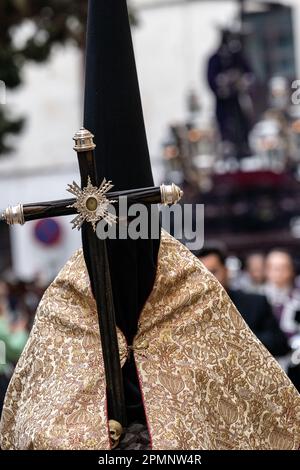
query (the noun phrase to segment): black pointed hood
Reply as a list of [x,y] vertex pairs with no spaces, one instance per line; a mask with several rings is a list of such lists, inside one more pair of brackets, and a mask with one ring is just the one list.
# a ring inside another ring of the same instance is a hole
[[[133,189],[153,186],[153,180],[145,129],[136,68],[126,0],[89,0],[86,59],[85,107],[84,126],[95,135],[97,168],[99,179],[106,178],[112,180],[115,190]],[[156,265],[159,241],[143,240],[108,240],[108,250],[117,323],[126,335],[130,343],[136,331],[138,316],[153,286],[156,270]]]

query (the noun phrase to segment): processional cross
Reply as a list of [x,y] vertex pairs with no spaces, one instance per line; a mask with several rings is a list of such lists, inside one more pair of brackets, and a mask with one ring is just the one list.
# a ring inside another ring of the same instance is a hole
[[104,220],[110,225],[118,223],[118,218],[109,211],[110,204],[118,205],[121,197],[127,197],[128,206],[134,203],[171,205],[177,203],[183,195],[182,191],[174,184],[116,192],[109,192],[113,187],[113,182],[104,180],[100,182],[97,175],[94,150],[96,146],[93,140],[93,134],[82,127],[75,135],[73,139],[75,143],[74,149],[77,153],[81,178],[81,188],[74,182],[68,186],[67,191],[73,194],[75,198],[10,206],[1,213],[0,220],[5,222],[9,225],[22,224],[34,220],[76,214],[76,217],[72,220],[73,228],[82,229],[85,233],[83,240],[84,248],[88,254],[92,264],[92,270],[90,274],[91,287],[96,302],[106,382],[107,398],[111,412],[109,424],[112,448],[117,446],[126,422],[126,411],[121,367],[120,363],[115,314],[106,242],[97,237],[96,230],[96,225],[100,220]]

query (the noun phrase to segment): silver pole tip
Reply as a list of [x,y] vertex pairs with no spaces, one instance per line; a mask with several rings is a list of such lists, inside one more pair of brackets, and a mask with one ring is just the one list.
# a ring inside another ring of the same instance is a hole
[[167,205],[177,204],[182,198],[183,196],[183,192],[178,186],[173,183],[174,184],[168,185],[162,185],[161,188],[161,200],[162,204]]
[[79,130],[79,131],[75,133],[73,139],[75,142],[74,150],[78,152],[83,152],[91,150],[94,150],[96,146],[93,140],[94,136],[92,133],[83,127]]
[[19,224],[20,225],[24,225],[25,223],[23,205],[21,204],[16,205],[18,206],[10,206],[1,213],[0,217],[0,221],[4,221],[5,222],[9,225],[15,225]]

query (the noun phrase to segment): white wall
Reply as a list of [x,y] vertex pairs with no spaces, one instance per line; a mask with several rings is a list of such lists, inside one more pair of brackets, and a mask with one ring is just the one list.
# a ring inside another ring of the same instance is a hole
[[10,110],[14,109],[14,115],[25,115],[27,120],[24,132],[14,143],[18,151],[0,160],[0,172],[7,170],[11,171],[50,166],[58,166],[76,162],[76,155],[72,149],[72,137],[81,125],[82,81],[82,55],[79,50],[69,46],[55,48],[49,62],[40,64],[30,63],[25,66],[24,73],[24,85],[15,91],[7,93],[7,105]]
[[[34,235],[35,221],[27,223],[23,226],[14,226],[10,228],[12,247],[13,266],[15,274],[23,279],[29,279],[36,274],[42,273],[44,279],[48,280],[52,279],[81,244],[80,232],[76,230],[72,230],[70,222],[73,217],[61,217],[56,219],[61,229],[61,237],[58,243],[53,246],[44,245],[39,242]],[[52,169],[51,173],[38,171],[36,174],[19,174],[10,178],[0,178],[0,185],[1,205],[3,208],[9,205],[14,205],[20,202],[26,203],[60,199],[71,197],[71,195],[65,191],[68,183],[72,182],[74,178],[78,181],[78,176],[77,172],[66,168],[57,172]]]

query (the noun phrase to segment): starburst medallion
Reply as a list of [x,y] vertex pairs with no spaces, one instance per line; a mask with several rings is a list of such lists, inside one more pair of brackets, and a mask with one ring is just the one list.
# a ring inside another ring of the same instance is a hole
[[68,207],[77,209],[78,215],[72,220],[73,228],[80,230],[84,222],[88,222],[92,224],[94,231],[96,231],[96,225],[102,218],[110,225],[117,222],[117,217],[109,212],[109,205],[118,201],[115,200],[109,200],[105,195],[113,186],[112,182],[105,179],[102,182],[99,188],[92,185],[90,177],[88,177],[88,182],[85,188],[81,189],[76,182],[68,185],[67,191],[73,194],[76,198],[76,202]]

